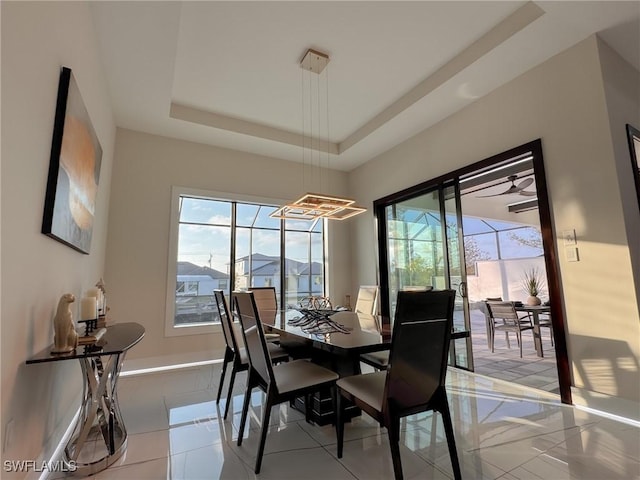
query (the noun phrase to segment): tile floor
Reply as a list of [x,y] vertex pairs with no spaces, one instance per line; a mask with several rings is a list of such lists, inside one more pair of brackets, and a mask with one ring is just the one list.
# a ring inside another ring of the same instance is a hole
[[504,333],[499,333],[496,337],[493,354],[488,346],[484,314],[478,310],[471,310],[471,321],[472,341],[474,360],[474,371],[479,374],[516,383],[521,385],[543,390],[552,393],[559,394],[559,387],[555,354],[555,348],[551,345],[548,327],[541,330],[543,345],[544,357],[538,357],[536,353],[531,332],[523,332],[523,358],[519,357],[519,351],[514,334],[510,334],[511,342],[511,349],[507,348]]
[[[640,428],[560,404],[556,396],[455,369],[449,369],[447,383],[460,461],[465,479],[640,479]],[[238,375],[228,421],[221,420],[225,402],[216,405],[215,400],[220,364],[167,372],[121,377],[119,385],[120,403],[129,433],[128,452],[118,463],[92,477],[96,479],[252,479],[260,415],[261,393],[254,393],[250,415],[250,429],[241,448],[236,445],[245,374]],[[386,432],[365,415],[346,425],[344,457],[337,460],[335,432],[331,426],[320,427],[306,423],[302,415],[285,404],[273,408],[260,479],[330,480],[347,479],[377,480],[394,478]],[[449,479],[452,474],[441,418],[431,412],[407,418],[402,427],[401,455],[406,479]]]

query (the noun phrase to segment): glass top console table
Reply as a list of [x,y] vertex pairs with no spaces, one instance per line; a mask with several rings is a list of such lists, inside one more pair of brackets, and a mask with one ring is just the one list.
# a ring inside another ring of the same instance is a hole
[[75,474],[86,476],[105,469],[119,459],[126,450],[127,434],[119,407],[117,396],[117,380],[127,351],[135,345],[143,338],[145,331],[144,327],[136,323],[119,323],[106,328],[106,332],[96,344],[79,346],[74,351],[64,354],[51,354],[51,346],[27,360],[26,364],[33,364],[77,359],[80,363],[83,377],[83,394],[80,412],[64,451],[62,460],[75,470]]

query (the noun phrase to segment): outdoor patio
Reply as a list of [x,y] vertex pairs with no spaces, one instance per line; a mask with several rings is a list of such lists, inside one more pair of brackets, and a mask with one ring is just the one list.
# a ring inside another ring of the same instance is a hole
[[496,335],[494,353],[492,353],[488,345],[485,318],[484,313],[477,309],[471,309],[471,318],[472,339],[475,373],[489,377],[500,379],[552,393],[559,394],[559,388],[556,365],[555,348],[551,346],[549,328],[542,328],[542,335],[544,354],[544,358],[537,357],[531,332],[527,331],[523,332],[523,358],[520,358],[515,334],[510,334],[511,349],[507,348],[505,337],[502,333]]

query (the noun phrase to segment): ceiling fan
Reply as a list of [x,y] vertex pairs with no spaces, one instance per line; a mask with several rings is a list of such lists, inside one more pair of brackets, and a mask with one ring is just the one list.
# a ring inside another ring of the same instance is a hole
[[511,186],[505,191],[501,193],[490,195],[480,196],[477,198],[484,198],[505,195],[513,194],[517,194],[525,196],[536,196],[538,192],[532,191],[526,191],[525,189],[535,182],[533,178],[528,178],[521,181],[517,186],[514,182],[518,179],[517,175],[511,175],[506,178],[511,182]]

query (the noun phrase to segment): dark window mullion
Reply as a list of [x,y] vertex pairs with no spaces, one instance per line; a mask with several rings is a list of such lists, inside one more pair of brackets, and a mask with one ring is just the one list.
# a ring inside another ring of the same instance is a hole
[[286,262],[285,263],[286,251],[286,231],[285,220],[281,218],[280,223],[280,308],[284,308],[286,304],[285,300],[286,298],[286,293],[285,291],[287,287],[286,282],[285,268]]
[[236,227],[237,223],[236,219],[237,209],[237,202],[231,202],[231,229],[230,236],[231,240],[230,267],[229,271],[230,279],[230,283],[228,286],[229,292],[229,299],[231,299],[231,292],[235,290],[236,268],[236,244],[237,236]]

